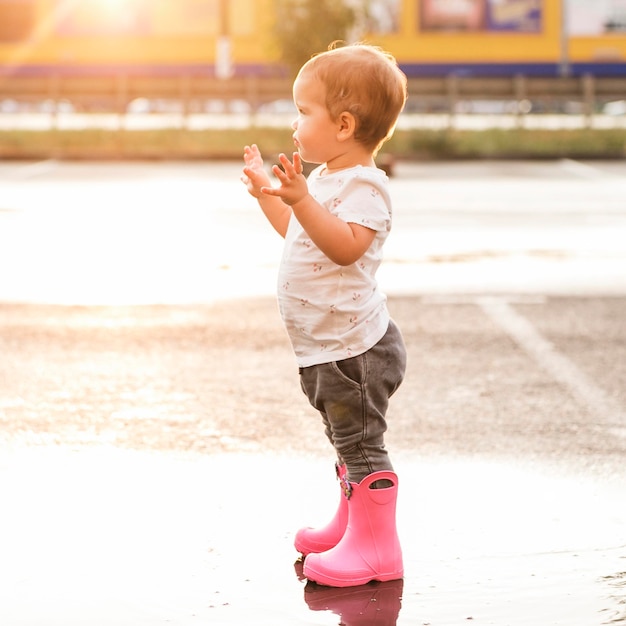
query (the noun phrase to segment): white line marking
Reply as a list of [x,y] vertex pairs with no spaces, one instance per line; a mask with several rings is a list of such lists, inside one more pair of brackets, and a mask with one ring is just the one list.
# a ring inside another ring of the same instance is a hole
[[[474,296],[461,294],[460,295],[452,294],[428,294],[421,297],[421,302],[426,305],[461,305],[468,304],[475,305],[478,297]],[[536,304],[540,305],[545,304],[547,299],[545,295],[537,294],[510,294],[506,293],[498,296],[498,298],[509,303],[532,304]]]
[[599,387],[571,361],[556,350],[552,343],[545,339],[528,320],[519,314],[503,298],[489,297],[480,297],[475,300],[486,314],[513,338],[519,346],[523,349],[545,370],[557,381],[569,390],[571,394],[587,407],[595,415],[602,417],[604,422],[607,418],[625,423],[626,415],[622,409],[604,390]]
[[11,178],[19,180],[23,180],[46,174],[54,170],[58,167],[58,161],[51,159],[46,160],[19,166],[12,171],[10,175]]
[[596,167],[570,159],[567,158],[561,159],[560,164],[561,168],[579,177],[587,179],[595,179],[606,178],[608,174]]

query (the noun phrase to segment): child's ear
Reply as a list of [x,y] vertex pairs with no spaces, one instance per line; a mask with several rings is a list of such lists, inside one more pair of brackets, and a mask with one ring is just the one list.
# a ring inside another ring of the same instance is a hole
[[353,136],[356,130],[356,121],[354,116],[350,112],[344,111],[339,115],[338,122],[338,134],[337,136],[339,141],[343,141]]

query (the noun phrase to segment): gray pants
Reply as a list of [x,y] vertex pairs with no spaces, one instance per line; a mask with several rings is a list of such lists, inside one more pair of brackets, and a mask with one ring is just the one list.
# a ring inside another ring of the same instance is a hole
[[317,365],[300,369],[301,386],[312,406],[320,412],[327,436],[336,450],[339,461],[346,464],[349,480],[357,483],[370,473],[383,470],[393,470],[384,442],[384,434],[387,428],[386,416],[389,400],[403,380],[406,367],[406,350],[400,331],[392,320],[385,335],[376,345],[361,355],[344,360]]

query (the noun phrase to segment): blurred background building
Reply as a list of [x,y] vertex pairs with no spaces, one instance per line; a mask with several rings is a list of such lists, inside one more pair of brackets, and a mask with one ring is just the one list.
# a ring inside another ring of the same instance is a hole
[[[0,114],[47,102],[55,110],[79,112],[155,110],[175,101],[187,112],[253,111],[270,106],[278,110],[290,97],[291,77],[300,60],[284,39],[285,29],[300,21],[294,42],[316,32],[317,40],[299,47],[305,56],[320,49],[320,42],[338,38],[366,40],[392,52],[409,78],[409,112],[436,112],[483,108],[485,113],[499,112],[500,103],[514,101],[516,114],[547,109],[566,113],[568,104],[575,101],[589,114],[610,105],[613,114],[626,113],[626,0],[175,0],[0,0]],[[338,31],[337,7],[353,12]]]
[[[185,72],[205,74],[274,75],[282,69],[279,51],[273,38],[275,24],[281,20],[280,3],[273,0],[75,0],[0,0],[0,61],[3,75],[33,76],[52,73],[96,75],[113,70],[157,74]],[[564,61],[574,75],[590,71],[597,75],[626,75],[626,0],[343,0],[361,9],[368,17],[361,22],[359,35],[394,52],[408,76],[447,74],[451,72],[479,75],[522,73],[530,75],[558,75]],[[219,68],[225,60],[232,62],[232,69]],[[307,4],[293,0],[291,4]]]

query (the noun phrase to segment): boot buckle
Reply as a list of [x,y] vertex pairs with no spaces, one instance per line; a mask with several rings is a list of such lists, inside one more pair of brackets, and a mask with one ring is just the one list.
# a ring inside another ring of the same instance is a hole
[[345,475],[339,478],[341,488],[345,497],[345,498],[349,500],[352,494],[353,489],[351,484]]

